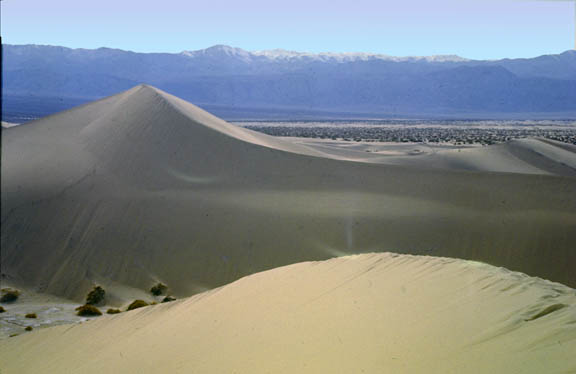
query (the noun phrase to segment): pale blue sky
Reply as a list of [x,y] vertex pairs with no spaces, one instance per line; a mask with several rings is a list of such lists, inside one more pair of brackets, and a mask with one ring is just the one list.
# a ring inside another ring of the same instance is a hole
[[566,1],[418,0],[293,0],[276,2],[272,0],[166,0],[158,1],[136,0],[2,0],[2,34],[6,44],[45,44],[87,48],[108,47],[144,52],[177,52],[204,48],[217,44],[226,44],[250,50],[281,48],[300,51],[365,52],[382,53],[399,56],[443,54],[456,54],[470,58],[488,59],[508,57],[531,57],[543,54],[564,52],[574,46],[574,3]]

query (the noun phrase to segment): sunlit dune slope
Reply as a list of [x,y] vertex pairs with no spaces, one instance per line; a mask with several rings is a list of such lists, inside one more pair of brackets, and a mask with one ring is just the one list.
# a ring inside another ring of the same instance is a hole
[[[158,280],[168,284],[178,297],[228,283],[248,274],[300,261],[324,259],[337,255],[376,251],[389,251],[475,259],[576,286],[576,178],[540,175],[467,172],[353,162],[328,158],[316,149],[235,127],[180,99],[148,86],[138,86],[129,91],[25,125],[3,130],[1,255],[3,275],[8,282],[80,301],[94,283],[104,284],[113,297],[115,284],[145,290]],[[116,294],[118,300],[130,297]]]
[[250,373],[448,373],[541,374],[570,373],[576,371],[576,296],[572,288],[476,262],[443,258],[382,253],[344,257],[321,262],[300,263],[249,276],[229,285],[182,301],[149,307],[77,325],[48,328],[3,341],[0,350],[3,373]]
[[459,147],[440,144],[396,143],[355,143],[340,141],[331,141],[314,139],[288,138],[294,142],[310,147],[328,157],[352,161],[376,163],[424,168],[434,168],[481,172],[499,172],[533,174],[567,176],[576,177],[576,145],[569,144],[542,138],[534,138],[516,139],[503,143],[489,146],[475,147],[469,146]]

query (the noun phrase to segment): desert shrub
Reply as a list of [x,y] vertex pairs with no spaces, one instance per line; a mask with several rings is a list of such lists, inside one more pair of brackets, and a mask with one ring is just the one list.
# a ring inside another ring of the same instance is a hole
[[111,308],[109,309],[108,309],[106,313],[109,314],[118,314],[122,312],[119,309]]
[[0,307],[0,313],[3,313],[7,311],[1,306]]
[[37,314],[35,313],[29,313],[25,315],[25,318],[29,318],[33,319],[37,318]]
[[167,296],[163,298],[162,303],[164,303],[174,301],[176,300],[176,298],[172,296]]
[[105,296],[105,291],[102,287],[98,286],[95,286],[88,294],[86,298],[86,304],[89,305],[96,305],[100,303],[104,300]]
[[142,300],[135,300],[129,305],[127,309],[128,311],[139,308],[144,307],[149,305],[148,303]]
[[27,326],[25,329],[25,331],[31,331],[34,329],[30,326]]
[[18,333],[12,333],[14,334],[10,334],[9,337],[15,337],[19,335]]
[[18,290],[5,288],[1,290],[0,302],[13,302],[17,300],[20,295],[20,293]]
[[75,310],[77,311],[77,315],[80,316],[98,316],[102,315],[101,311],[99,309],[92,305],[87,304],[77,307]]
[[168,287],[165,285],[161,283],[159,283],[155,285],[150,289],[151,294],[155,296],[159,296],[163,294],[167,291]]

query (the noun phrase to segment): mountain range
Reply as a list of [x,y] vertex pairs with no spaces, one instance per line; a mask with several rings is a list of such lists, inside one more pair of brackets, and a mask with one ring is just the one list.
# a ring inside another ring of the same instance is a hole
[[576,51],[527,59],[507,59],[490,61],[470,60],[457,56],[401,57],[364,53],[305,53],[281,50],[251,51],[220,45],[200,50],[177,53],[139,53],[110,48],[82,49],[36,45],[3,45],[4,87],[4,120],[18,121],[18,117],[38,117],[145,83],[159,87],[227,118],[263,118],[272,117],[295,118],[311,116],[406,117],[481,117],[485,118],[544,117],[576,118]]

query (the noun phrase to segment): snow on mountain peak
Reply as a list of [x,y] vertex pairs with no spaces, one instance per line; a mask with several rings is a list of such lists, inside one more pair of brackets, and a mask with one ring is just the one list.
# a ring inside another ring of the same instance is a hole
[[311,52],[302,52],[280,49],[249,51],[225,45],[217,45],[204,49],[192,51],[185,51],[181,54],[191,57],[205,56],[220,57],[235,57],[243,60],[247,62],[256,58],[260,60],[266,59],[272,62],[288,61],[310,61],[333,62],[339,63],[346,62],[376,60],[380,60],[400,62],[420,61],[425,62],[460,62],[468,60],[455,55],[444,55],[417,57],[396,57],[383,54],[378,54],[362,52],[346,52],[342,53],[328,52],[313,53]]

